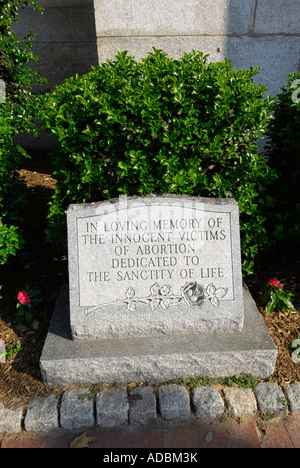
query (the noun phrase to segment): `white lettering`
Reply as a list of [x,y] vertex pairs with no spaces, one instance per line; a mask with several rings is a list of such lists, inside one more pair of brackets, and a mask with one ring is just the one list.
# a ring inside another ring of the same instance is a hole
[[191,453],[185,452],[181,453],[173,453],[167,452],[163,453],[159,452],[157,452],[154,454],[150,453],[147,458],[146,463],[150,462],[159,463],[163,462],[166,463],[190,463],[194,462],[198,463],[197,457],[197,453]]
[[133,465],[135,464],[137,459],[137,455],[126,455],[120,454],[122,455],[115,454],[112,452],[111,451],[109,455],[104,455],[103,460],[103,462],[108,463],[130,463],[128,464]]

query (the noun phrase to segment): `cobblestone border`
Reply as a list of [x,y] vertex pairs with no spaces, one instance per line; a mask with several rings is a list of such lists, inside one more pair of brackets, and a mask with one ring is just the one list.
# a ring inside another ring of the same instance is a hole
[[153,387],[140,387],[132,390],[126,386],[105,388],[95,395],[85,388],[79,388],[65,391],[59,400],[54,394],[32,400],[26,408],[21,406],[16,409],[7,409],[4,403],[0,403],[0,433],[16,433],[22,431],[48,432],[58,429],[68,429],[93,428],[106,429],[130,425],[146,425],[152,421],[160,418],[166,421],[183,422],[189,420],[193,414],[197,418],[216,418],[227,412],[235,417],[241,417],[247,415],[254,414],[258,411],[281,416],[289,413],[300,414],[300,383],[291,384],[282,391],[276,383],[261,382],[257,385],[254,392],[249,388],[227,387],[220,391],[211,386],[200,386],[192,390],[190,394],[183,385],[177,384],[161,385],[156,392]]

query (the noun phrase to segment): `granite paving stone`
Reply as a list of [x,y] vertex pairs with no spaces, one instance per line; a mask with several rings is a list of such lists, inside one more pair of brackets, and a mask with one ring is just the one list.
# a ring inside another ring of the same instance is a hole
[[147,424],[148,422],[157,418],[157,411],[156,407],[157,405],[155,393],[153,387],[142,387],[132,391],[129,397],[130,401],[129,418],[130,424]]
[[94,416],[93,401],[86,397],[86,393],[85,389],[81,388],[74,389],[65,391],[63,395],[61,400],[60,411],[60,424],[62,428],[67,429],[77,429],[83,427],[94,427]]
[[288,400],[289,400],[291,412],[294,414],[300,414],[300,383],[295,383],[297,384],[292,384],[287,387],[286,391]]
[[58,428],[58,401],[57,397],[53,394],[45,397],[36,398],[29,403],[27,411],[24,420],[24,427],[26,431],[36,431],[47,432]]
[[287,410],[287,403],[283,393],[280,389],[277,383],[269,382],[262,382],[256,386],[258,406],[259,410],[265,413],[272,413],[276,415],[281,415],[286,414]]
[[190,416],[190,399],[187,390],[182,385],[174,384],[168,385],[163,385],[159,387],[159,403],[160,413],[163,419],[168,420],[187,420]]
[[257,409],[257,405],[255,397],[251,389],[247,388],[232,388],[228,387],[223,390],[225,399],[228,409],[230,413],[237,417],[243,416],[245,414],[253,414]]
[[110,428],[129,424],[128,423],[129,413],[129,403],[127,394],[127,390],[125,386],[114,388],[104,389],[99,393],[97,394],[96,401],[96,415],[97,425],[101,428]]
[[11,409],[5,406],[5,403],[3,402],[0,403],[0,432],[17,432],[21,431],[21,423],[23,415],[23,410],[21,402],[15,401],[15,406]]
[[214,418],[218,417],[223,413],[224,409],[224,402],[218,390],[211,386],[201,386],[192,390],[192,399],[195,410],[195,415],[199,418]]

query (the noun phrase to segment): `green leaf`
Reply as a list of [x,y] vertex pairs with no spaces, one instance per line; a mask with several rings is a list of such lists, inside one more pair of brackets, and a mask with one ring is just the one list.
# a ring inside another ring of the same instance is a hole
[[275,310],[277,303],[277,301],[275,300],[270,300],[267,305],[266,308],[266,315],[268,316]]
[[298,348],[298,346],[300,351],[300,336],[298,339],[294,340],[291,344],[291,348],[294,349]]

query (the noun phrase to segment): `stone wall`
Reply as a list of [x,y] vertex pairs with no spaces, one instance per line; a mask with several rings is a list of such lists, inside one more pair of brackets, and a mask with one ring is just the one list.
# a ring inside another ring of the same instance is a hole
[[99,62],[104,61],[107,57],[113,58],[118,50],[127,50],[138,59],[146,55],[153,46],[166,51],[169,55],[177,57],[188,51],[195,49],[209,54],[212,61],[222,60],[226,57],[231,59],[235,68],[261,67],[261,71],[257,80],[266,84],[271,94],[277,94],[279,86],[283,85],[288,72],[296,72],[300,65],[300,0],[132,0],[94,0]]
[[266,84],[271,94],[277,94],[279,86],[283,85],[288,73],[298,70],[300,65],[300,0],[96,0],[40,0],[39,3],[46,9],[43,16],[28,7],[21,13],[21,23],[14,28],[21,35],[31,28],[37,35],[35,42],[35,51],[39,56],[38,68],[48,80],[50,88],[72,75],[86,73],[90,66],[114,57],[118,50],[127,50],[138,59],[144,56],[154,47],[167,51],[169,55],[177,57],[193,49],[202,51],[210,55],[212,61],[222,60],[226,57],[232,60],[234,68],[257,66],[262,68],[257,80]]
[[29,31],[27,30],[33,30],[36,35],[34,43],[34,51],[39,57],[39,63],[32,65],[39,70],[43,76],[47,78],[48,82],[47,87],[53,88],[54,86],[62,83],[65,79],[78,73],[83,74],[89,71],[91,66],[98,64],[95,24],[93,0],[38,0],[39,4],[44,7],[44,11],[43,15],[29,7],[25,8],[20,14],[20,21],[14,28],[16,33],[21,37]]

